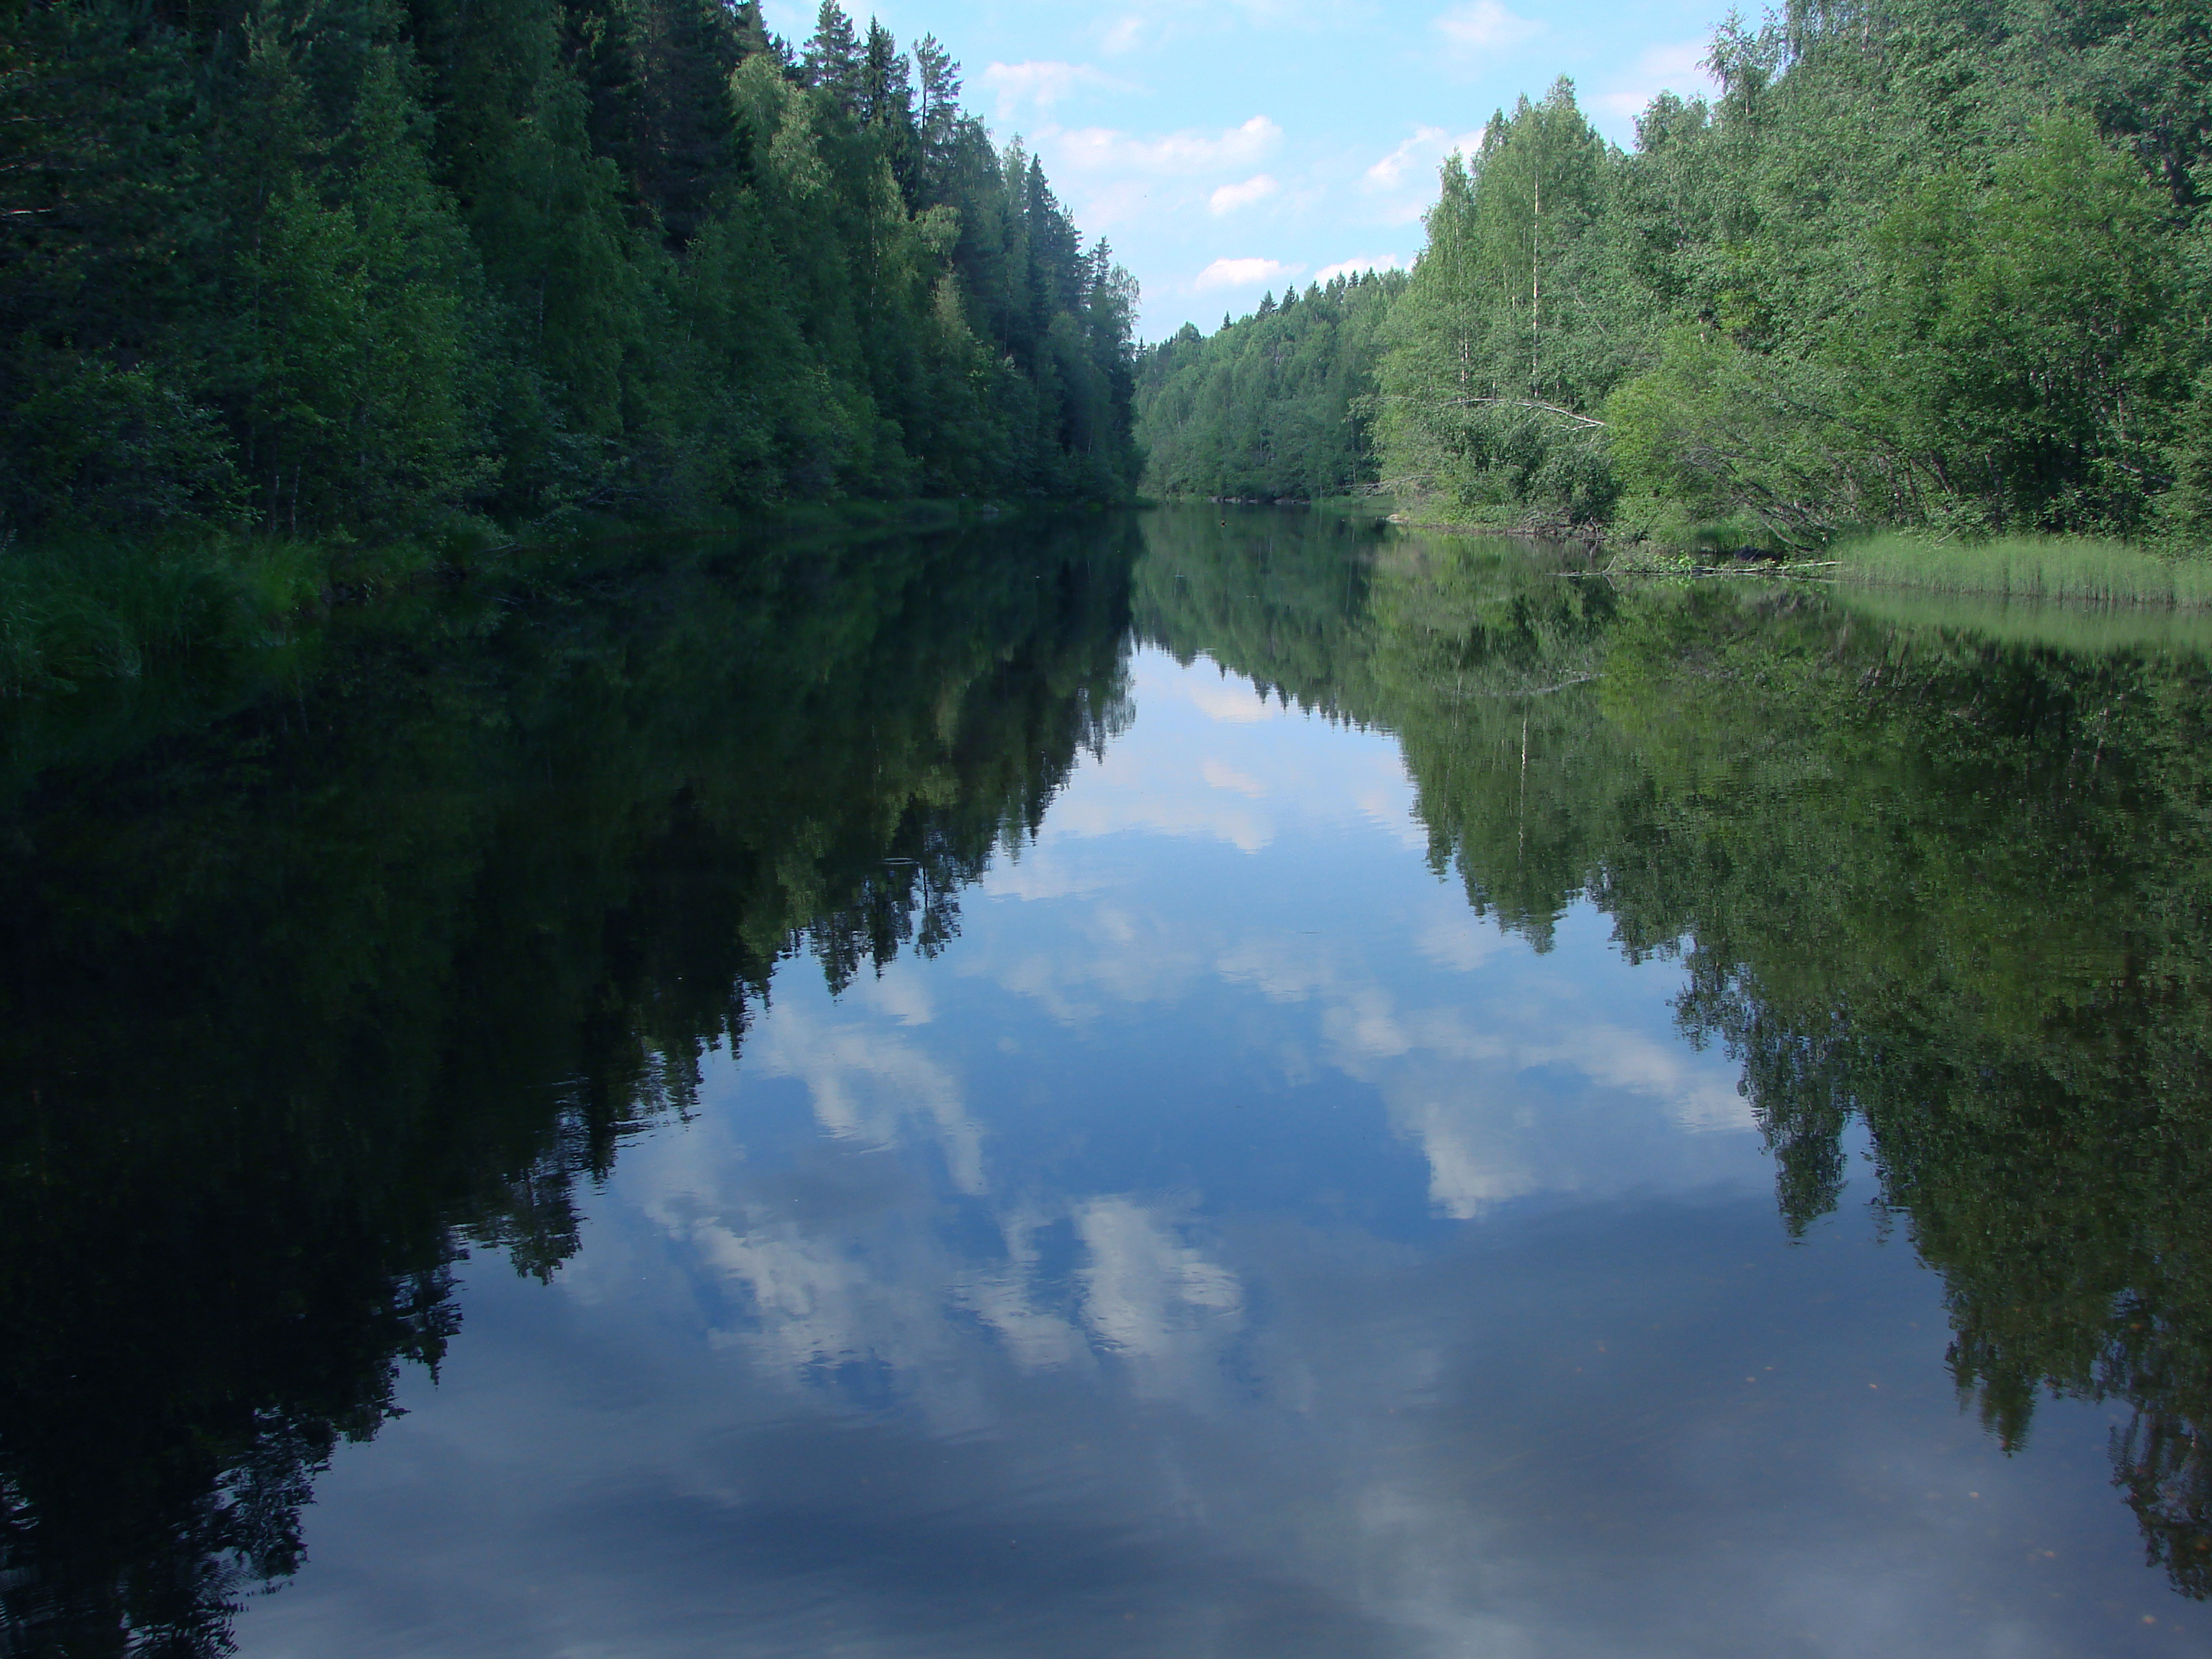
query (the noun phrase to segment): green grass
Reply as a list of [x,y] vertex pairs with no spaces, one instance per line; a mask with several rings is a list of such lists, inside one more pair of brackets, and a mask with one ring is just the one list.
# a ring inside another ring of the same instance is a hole
[[1849,586],[2000,599],[2183,609],[2212,608],[2212,561],[2175,559],[2125,543],[2068,538],[2012,538],[1980,544],[1936,543],[1892,533],[1837,547],[1838,580]]

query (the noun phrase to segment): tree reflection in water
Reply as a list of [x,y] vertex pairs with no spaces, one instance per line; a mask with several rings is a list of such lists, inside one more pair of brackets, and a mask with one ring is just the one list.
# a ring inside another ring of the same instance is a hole
[[1875,1204],[1898,1218],[1948,1291],[1955,1382],[2008,1448],[2024,1444],[2039,1392],[2124,1403],[2134,1414],[2111,1445],[2115,1478],[2179,1590],[2212,1595],[2212,1472],[2200,1447],[2212,1401],[2212,652],[2162,618],[1927,611],[1899,623],[1874,602],[1775,584],[1614,586],[1577,574],[1577,553],[1472,540],[1374,544],[1347,586],[1346,532],[1321,519],[1279,518],[1232,530],[1182,517],[1158,525],[1139,577],[1138,626],[1182,655],[1200,650],[1334,716],[1399,734],[1437,864],[1455,868],[1474,907],[1542,946],[1570,900],[1586,896],[1609,915],[1629,955],[1680,956],[1691,976],[1678,1012],[1688,1040],[1725,1046],[1776,1157],[1782,1218],[1797,1233],[1840,1200],[1847,1125],[1864,1121],[1881,1176]]
[[626,1133],[690,1103],[705,1050],[739,1041],[779,960],[807,951],[836,985],[904,948],[934,951],[957,927],[957,894],[999,845],[1033,829],[1079,750],[1097,751],[1126,717],[1121,677],[1131,532],[1127,526],[687,555],[621,577],[587,605],[461,603],[362,628],[305,684],[99,763],[71,763],[94,718],[18,757],[4,890],[6,1001],[0,1013],[0,1528],[7,1652],[220,1651],[242,1594],[295,1570],[310,1484],[340,1440],[372,1436],[389,1414],[399,1364],[437,1364],[458,1324],[450,1268],[472,1248],[492,1247],[542,1278],[577,1248],[579,1185],[605,1176]]
[[1796,588],[1615,586],[1584,576],[1574,550],[1380,536],[1323,514],[1172,513],[1000,534],[690,553],[604,583],[591,604],[456,602],[360,623],[301,682],[217,715],[16,726],[0,1033],[0,1532],[9,1651],[219,1650],[240,1596],[297,1565],[300,1507],[337,1443],[378,1431],[403,1361],[435,1367],[457,1328],[450,1273],[470,1249],[494,1248],[542,1278],[576,1249],[580,1187],[607,1174],[626,1133],[690,1106],[706,1051],[740,1042],[780,961],[810,951],[833,984],[953,934],[960,887],[1036,825],[1079,753],[1101,751],[1127,717],[1122,666],[1133,636],[1216,659],[1285,699],[1397,736],[1437,871],[1455,872],[1474,909],[1542,946],[1578,896],[1609,914],[1624,951],[1683,961],[1682,1032],[1734,1056],[1776,1159],[1783,1220],[1798,1231],[1841,1201],[1847,1127],[1863,1121],[1881,1174],[1877,1198],[1948,1287],[1956,1381],[2008,1446],[2023,1443],[2042,1391],[2124,1402],[2113,1468],[2153,1553],[2185,1594],[2212,1592],[2212,1492],[2197,1439],[2212,1407],[2206,975],[2212,679],[2186,645],[2086,639],[2078,622],[1886,620],[1863,604]]

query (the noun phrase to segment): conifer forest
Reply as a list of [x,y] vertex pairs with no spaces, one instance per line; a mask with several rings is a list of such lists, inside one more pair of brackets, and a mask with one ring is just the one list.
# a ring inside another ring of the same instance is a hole
[[573,508],[672,514],[828,496],[1126,496],[1135,470],[1127,419],[1134,288],[1103,243],[1085,246],[1035,159],[963,110],[959,66],[929,37],[905,52],[879,24],[861,32],[832,0],[801,47],[772,38],[744,0],[27,0],[0,28],[0,528],[17,539],[164,531],[185,522],[284,536],[438,534],[458,520],[528,525]]

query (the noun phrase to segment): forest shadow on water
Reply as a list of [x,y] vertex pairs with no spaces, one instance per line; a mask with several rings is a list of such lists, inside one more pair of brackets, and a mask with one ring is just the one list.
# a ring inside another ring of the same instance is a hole
[[[1077,778],[1103,773],[1142,713],[1131,669],[1150,651],[1252,683],[1262,705],[1395,744],[1428,868],[1538,971],[1586,913],[1603,919],[1613,959],[1672,970],[1670,1042],[1736,1074],[1775,1183],[1778,1248],[1861,1205],[1941,1283],[1951,1383],[1994,1443],[2033,1462],[2039,1416],[2089,1401],[2112,1412],[2107,1489],[2070,1490],[2084,1528],[2124,1505],[2157,1581],[2189,1600],[2212,1595],[2212,1474],[2197,1446],[2212,1398],[2212,1175],[2206,1017],[2212,657],[2186,636],[2083,632],[2077,617],[1901,611],[1780,582],[1610,582],[1571,548],[1409,536],[1330,514],[1181,508],[842,544],[694,545],[573,593],[459,599],[345,626],[283,684],[176,697],[143,731],[11,710],[0,1080],[0,1651],[210,1654],[252,1632],[252,1592],[297,1573],[317,1540],[310,1501],[337,1457],[375,1458],[404,1393],[467,1349],[465,1278],[490,1256],[546,1282],[588,1255],[593,1200],[640,1136],[684,1133],[702,1089],[806,975],[842,996],[895,963],[957,954],[964,894],[1031,845]],[[1096,1299],[1115,1208],[1101,1197],[1064,1227],[1068,1279]],[[1460,1203],[1431,1173],[1423,1224],[1479,1231],[1514,1214],[1515,1191]],[[1236,1283],[1190,1255],[1175,1268],[1191,1318],[1225,1316]],[[1039,1164],[1072,1191],[1111,1134],[1102,1116]],[[1316,1617],[1336,1651],[1428,1651]],[[1156,1638],[1160,1650],[1260,1651],[1258,1633]],[[1147,1058],[1107,1048],[1098,1086],[1134,1095]],[[1234,1186],[1224,1152],[1188,1153],[1186,1185]],[[1374,1251],[1426,1249],[1425,1235],[1375,1223]],[[1652,1421],[1681,1413],[1656,1369],[1643,1388]],[[907,1650],[1000,1650],[937,1629]],[[1325,957],[1364,948],[1340,930],[1303,948]],[[1214,1044],[1233,1093],[1237,1029]],[[816,1476],[763,1463],[766,1487]]]
[[391,1411],[395,1364],[437,1364],[459,1324],[450,1270],[471,1249],[492,1248],[543,1279],[575,1249],[580,1190],[608,1171],[626,1133],[687,1106],[702,1053],[739,1042],[777,962],[803,947],[836,984],[900,950],[936,951],[995,843],[1034,824],[1079,749],[1105,742],[1115,718],[1131,535],[1080,531],[701,558],[504,621],[468,614],[344,641],[314,680],[102,765],[45,769],[9,801],[2,1304],[10,1336],[0,1401],[10,1651],[216,1651],[242,1589],[294,1570],[313,1474],[341,1439],[372,1437]]

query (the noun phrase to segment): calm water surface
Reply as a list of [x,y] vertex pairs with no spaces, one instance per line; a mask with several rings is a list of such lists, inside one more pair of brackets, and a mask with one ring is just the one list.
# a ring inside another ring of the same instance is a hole
[[720,556],[629,579],[605,606],[337,645],[306,689],[196,713],[151,742],[51,732],[15,804],[4,1282],[8,1651],[342,1655],[2097,1655],[2212,1652],[2212,1486],[2195,1445],[2212,1392],[2205,658],[2183,627],[2022,613],[1905,613],[1759,583],[1616,590],[1540,550],[1374,535],[1302,514],[1164,512],[1103,526]]

